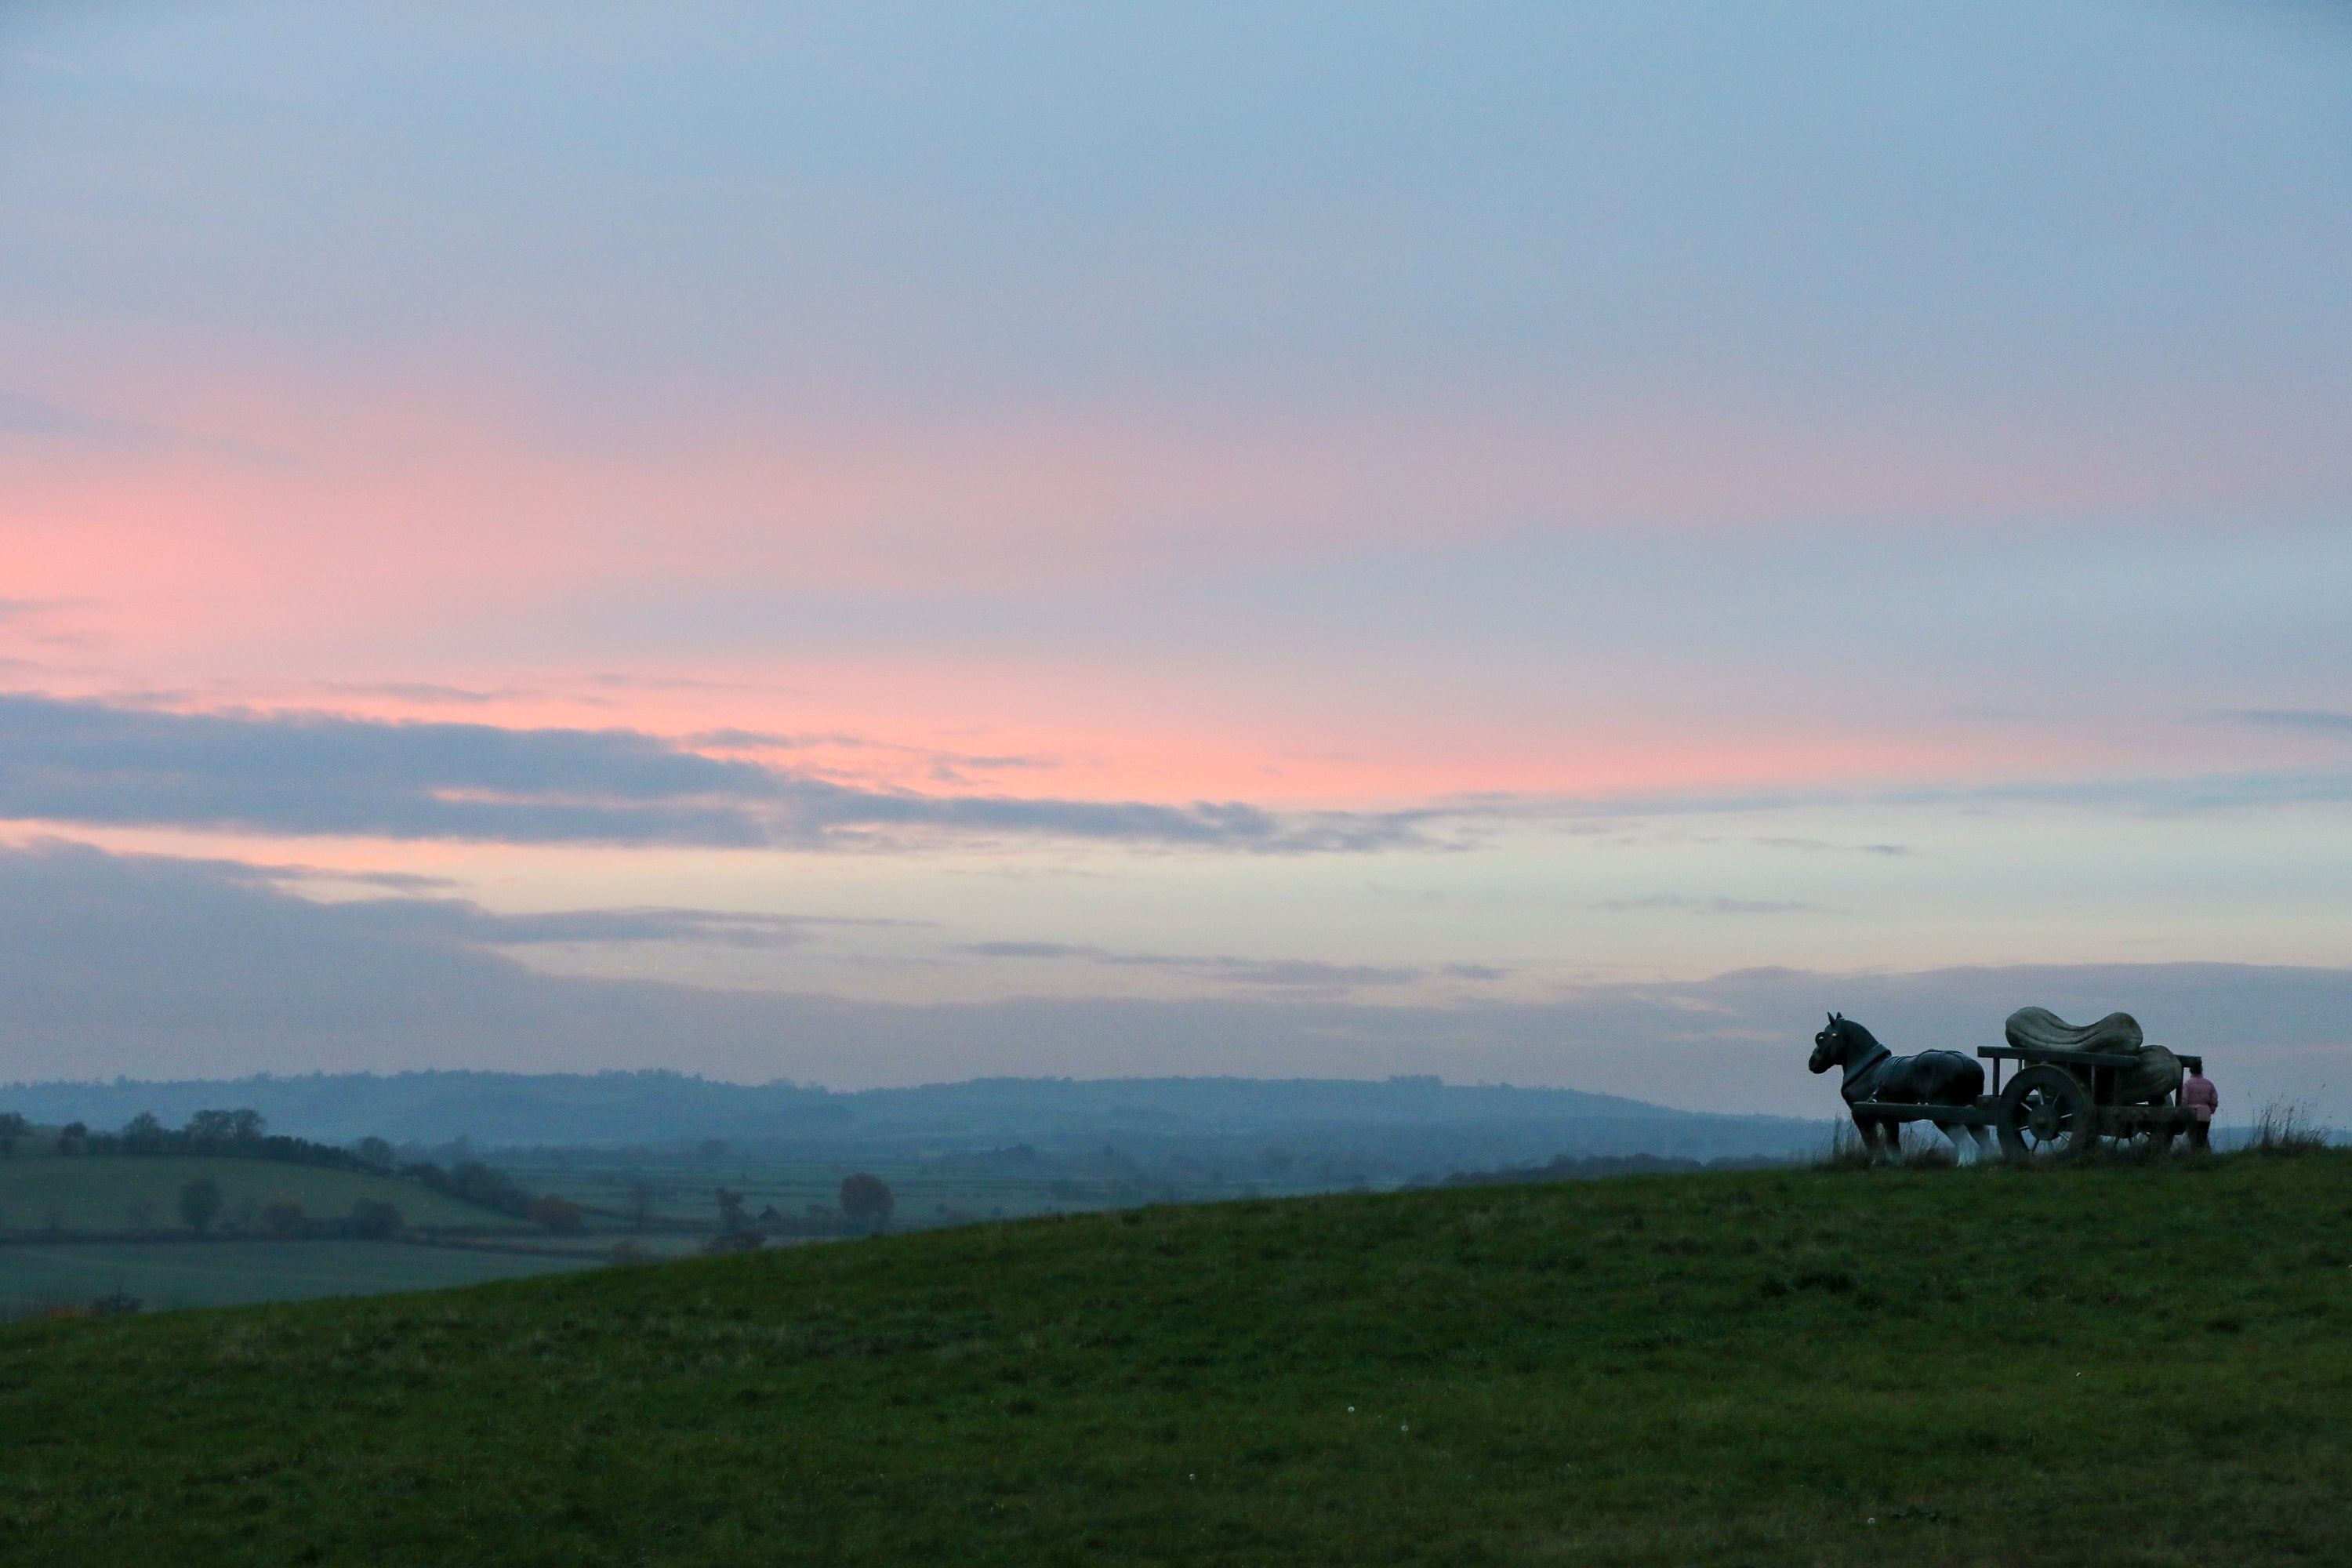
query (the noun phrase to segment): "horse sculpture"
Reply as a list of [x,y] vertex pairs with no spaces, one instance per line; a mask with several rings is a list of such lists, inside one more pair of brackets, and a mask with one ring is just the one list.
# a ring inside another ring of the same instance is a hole
[[[1896,1057],[1863,1026],[1831,1012],[1827,1026],[1816,1035],[1809,1067],[1817,1075],[1834,1066],[1843,1068],[1842,1097],[1851,1108],[1864,1102],[1965,1106],[1973,1105],[1983,1091],[1984,1073],[1979,1062],[1957,1051],[1935,1049],[1906,1057]],[[1900,1124],[1895,1119],[1853,1112],[1865,1148],[1874,1159],[1900,1153]],[[1960,1123],[1936,1122],[1958,1152],[1972,1146],[1980,1159],[1992,1153],[1992,1144],[1984,1128]]]

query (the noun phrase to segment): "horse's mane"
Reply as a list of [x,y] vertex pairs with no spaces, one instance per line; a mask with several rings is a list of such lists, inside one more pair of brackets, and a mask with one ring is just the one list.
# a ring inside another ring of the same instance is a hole
[[1858,1044],[1865,1047],[1885,1048],[1866,1026],[1854,1020],[1837,1016],[1833,1020],[1833,1028],[1850,1046]]

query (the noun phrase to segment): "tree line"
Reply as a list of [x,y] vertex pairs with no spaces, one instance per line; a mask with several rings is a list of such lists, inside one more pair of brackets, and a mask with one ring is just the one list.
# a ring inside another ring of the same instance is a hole
[[[168,1128],[151,1111],[142,1111],[114,1131],[95,1131],[78,1120],[57,1130],[54,1152],[60,1155],[182,1155],[237,1157],[334,1168],[415,1182],[436,1192],[562,1231],[579,1227],[580,1210],[562,1199],[530,1193],[506,1173],[480,1160],[460,1161],[446,1168],[432,1161],[401,1162],[393,1144],[379,1137],[366,1137],[349,1148],[268,1131],[266,1118],[251,1108],[197,1110],[182,1128]],[[20,1112],[0,1113],[0,1156],[11,1155],[32,1128]]]

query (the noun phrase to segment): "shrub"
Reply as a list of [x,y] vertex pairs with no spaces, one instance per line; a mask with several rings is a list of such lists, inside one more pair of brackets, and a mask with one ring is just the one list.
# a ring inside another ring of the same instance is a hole
[[275,1234],[290,1235],[302,1227],[304,1211],[299,1202],[289,1197],[277,1197],[266,1203],[260,1210],[260,1219],[264,1226]]
[[184,1184],[179,1196],[178,1206],[181,1218],[190,1228],[201,1233],[206,1231],[219,1214],[224,1203],[223,1194],[217,1184],[208,1178],[199,1178]]
[[843,1214],[853,1223],[878,1230],[888,1223],[894,1205],[894,1197],[889,1187],[879,1178],[869,1173],[860,1173],[845,1177],[840,1187],[839,1203]]
[[2307,1109],[2291,1102],[2272,1100],[2258,1112],[2244,1149],[2250,1152],[2272,1155],[2301,1154],[2326,1148],[2329,1139],[2328,1130],[2313,1121]]
[[569,1234],[580,1230],[583,1221],[583,1212],[577,1205],[551,1194],[542,1194],[531,1203],[529,1218],[558,1234]]
[[611,1263],[616,1266],[632,1266],[653,1262],[653,1255],[640,1244],[631,1239],[623,1239],[612,1247],[608,1256]]
[[1908,1144],[1903,1151],[1901,1162],[1905,1169],[1953,1169],[1959,1163],[1957,1148],[1939,1137],[1932,1140],[1922,1138]]
[[353,1235],[367,1239],[385,1239],[404,1228],[404,1219],[399,1209],[389,1202],[363,1197],[353,1201],[349,1227]]
[[184,1130],[187,1139],[196,1144],[240,1144],[259,1142],[266,1129],[266,1120],[256,1110],[249,1109],[205,1110],[195,1112]]
[[527,1216],[530,1206],[529,1194],[505,1173],[478,1161],[466,1161],[453,1167],[447,1173],[447,1190],[455,1196],[520,1216]]
[[756,1250],[762,1246],[764,1238],[759,1232],[751,1230],[728,1230],[713,1235],[704,1244],[702,1249],[706,1255],[721,1255]]
[[1830,1150],[1816,1161],[1816,1168],[1848,1169],[1869,1169],[1874,1163],[1872,1152],[1852,1120],[1841,1120],[1833,1125]]
[[42,1298],[24,1303],[16,1315],[22,1321],[53,1321],[82,1319],[90,1315],[87,1305],[47,1298]]
[[722,1230],[730,1233],[748,1231],[753,1227],[745,1207],[744,1194],[723,1187],[715,1190],[714,1197],[719,1211],[719,1221]]

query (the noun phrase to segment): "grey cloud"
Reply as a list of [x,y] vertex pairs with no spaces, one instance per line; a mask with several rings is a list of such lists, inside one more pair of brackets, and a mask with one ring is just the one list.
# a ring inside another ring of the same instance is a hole
[[1115,955],[1103,961],[1117,965],[1173,969],[1247,986],[1286,990],[1332,990],[1410,984],[1424,977],[1424,970],[1408,966],[1337,963],[1305,960],[1257,960],[1227,956],[1188,957],[1155,955]]
[[980,957],[1035,960],[1082,961],[1112,967],[1165,969],[1246,986],[1286,990],[1340,990],[1369,986],[1396,986],[1414,984],[1434,973],[1451,978],[1486,981],[1505,978],[1508,972],[1475,964],[1446,964],[1433,970],[1416,966],[1337,963],[1307,960],[1267,960],[1223,955],[1193,955],[1122,952],[1090,945],[1037,942],[997,941],[965,944],[958,950]]
[[[1451,804],[1449,816],[1591,826],[1592,832],[1645,818],[1671,818],[1865,805],[1902,807],[1935,806],[2034,805],[2166,815],[2320,803],[2352,802],[2352,773],[2336,768],[2261,770],[2172,777],[2117,777],[2075,781],[2027,779],[1981,785],[1926,785],[1889,789],[1761,790],[1715,795],[1643,795],[1610,797],[1489,796]],[[1866,853],[1895,855],[1912,853],[1903,845],[1859,846]],[[1799,840],[1780,840],[1777,847],[1801,847]]]
[[2296,769],[2200,775],[2178,779],[2125,779],[2068,784],[2028,782],[1962,791],[1944,790],[1890,793],[1876,798],[1896,805],[1959,803],[2042,805],[2116,809],[2168,815],[2301,805],[2352,802],[2352,775],[2335,769]]
[[331,916],[357,929],[494,947],[538,944],[690,942],[740,948],[772,948],[796,945],[811,941],[807,928],[815,922],[804,917],[764,915],[663,907],[578,910],[523,914],[497,914],[464,900],[394,899],[367,900],[330,906]]
[[720,749],[764,749],[798,750],[827,745],[864,745],[861,737],[844,733],[816,733],[796,734],[725,727],[689,734],[684,738],[686,744]]
[[[1476,820],[1622,820],[1640,816],[1762,810],[1860,798],[1909,805],[2018,803],[2168,811],[2352,799],[2352,775],[2325,771],[1888,793],[1864,797],[1820,794],[1611,801],[1488,797],[1392,812],[1277,812],[1244,802],[1152,803],[927,794],[859,785],[743,759],[705,756],[659,737],[628,730],[519,729],[454,722],[388,722],[320,712],[169,711],[153,694],[144,707],[19,693],[0,695],[0,818],[108,826],[169,826],[279,835],[732,847],[899,847],[941,837],[1045,837],[1287,855],[1454,847]],[[1714,900],[1713,913],[1782,912],[1777,906]]]
[[698,732],[683,738],[686,745],[723,750],[797,751],[828,748],[891,754],[919,760],[928,765],[928,775],[936,783],[960,786],[971,783],[964,770],[991,772],[1053,766],[1058,759],[1038,755],[964,753],[882,741],[870,737],[843,732],[790,733],[727,727]]
[[1097,958],[1105,955],[1099,948],[1040,942],[996,941],[966,944],[960,950],[976,956],[991,958],[1034,959]]
[[84,441],[140,441],[155,439],[162,434],[152,426],[95,416],[25,395],[0,391],[0,432]]
[[1112,995],[923,1006],[542,974],[520,966],[462,919],[427,932],[389,930],[287,892],[275,880],[216,863],[109,855],[79,846],[0,851],[0,1078],[203,1077],[445,1068],[583,1071],[667,1066],[751,1083],[784,1078],[845,1088],[995,1076],[1286,1076],[1358,1078],[1437,1072],[1451,1081],[1561,1085],[1700,1110],[1822,1116],[1836,1111],[1835,1087],[1802,1070],[1812,1031],[1831,1008],[1863,1020],[1898,1051],[1997,1044],[2006,1013],[2030,1002],[2080,1019],[2125,1007],[2161,1043],[2206,1052],[2232,1118],[2273,1097],[2302,1099],[2339,1119],[2352,1110],[2352,970],[2201,963],[2021,966],[1858,975],[1766,968],[1668,984],[1590,984],[1549,1001],[1385,1006],[1297,993],[1156,1002]]
[[687,744],[721,749],[756,749],[801,750],[827,747],[888,752],[929,758],[936,758],[973,766],[1016,767],[1050,765],[1055,759],[1025,754],[987,754],[958,752],[880,740],[874,737],[842,731],[793,733],[726,727],[701,731],[684,737]]
[[357,871],[295,864],[250,865],[240,862],[210,862],[268,881],[296,884],[327,883],[381,888],[406,893],[424,893],[446,889],[457,885],[453,879],[415,873],[361,870]]
[[1597,901],[1588,906],[1596,910],[1611,912],[1640,912],[1675,911],[1714,915],[1755,915],[1825,912],[1822,906],[1798,900],[1760,900],[1716,897],[1701,899],[1670,894]]
[[741,760],[706,757],[641,731],[510,728],[449,722],[386,722],[321,713],[160,711],[20,693],[0,695],[0,817],[106,826],[163,825],[263,833],[550,843],[667,844],[726,847],[887,846],[936,835],[1044,837],[1280,853],[1380,849],[1419,841],[1433,813],[1276,813],[1244,803],[1163,804],[923,795],[856,787]]
[[[267,906],[285,912],[307,910],[309,922],[319,931],[485,949],[553,943],[692,942],[735,947],[782,947],[812,941],[811,927],[884,927],[902,922],[880,920],[647,906],[580,909],[509,914],[492,911],[469,900],[423,895],[449,888],[448,879],[398,872],[352,871],[298,865],[258,865],[231,860],[111,855],[76,842],[50,840],[0,852],[0,868],[20,886],[113,889],[129,898],[143,886],[169,903],[173,897],[209,889],[208,897],[233,900],[226,889],[247,889],[284,902]],[[290,898],[278,889],[321,883],[390,889],[405,896],[327,901]]]
[[1886,843],[1847,845],[1822,839],[1794,837],[1756,837],[1748,841],[1759,847],[1820,853],[1850,852],[1886,858],[1906,857],[1915,852],[1906,846]]
[[0,390],[0,436],[15,436],[74,442],[131,447],[182,447],[281,469],[301,467],[285,455],[236,442],[201,437],[142,422],[119,419],[79,409],[25,394]]
[[2335,736],[2352,737],[2352,713],[2326,710],[2304,709],[2236,710],[2224,716],[2242,722],[2261,727],[2290,729]]

